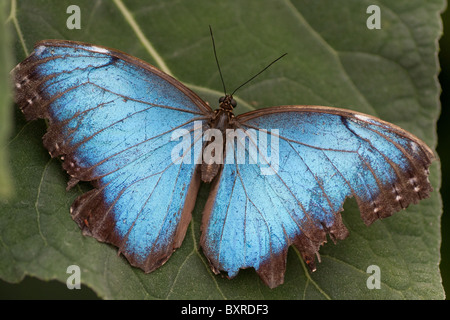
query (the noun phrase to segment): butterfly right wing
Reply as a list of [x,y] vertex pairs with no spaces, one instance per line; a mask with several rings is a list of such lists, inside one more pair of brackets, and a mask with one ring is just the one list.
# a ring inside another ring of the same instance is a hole
[[311,270],[315,270],[315,257],[328,236],[333,240],[344,239],[348,234],[340,213],[346,198],[354,196],[360,208],[362,218],[368,226],[377,219],[387,217],[400,210],[429,196],[432,188],[428,180],[428,168],[435,157],[432,151],[420,140],[397,126],[367,115],[343,109],[315,106],[281,106],[249,112],[236,117],[237,130],[242,129],[236,140],[227,139],[226,158],[224,168],[213,184],[211,193],[204,211],[201,245],[214,272],[225,271],[230,278],[236,276],[240,269],[253,267],[265,283],[272,288],[283,283],[288,247],[294,244]]

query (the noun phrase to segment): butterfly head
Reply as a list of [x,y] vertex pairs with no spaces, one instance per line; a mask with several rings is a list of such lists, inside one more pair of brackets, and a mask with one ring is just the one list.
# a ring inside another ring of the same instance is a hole
[[224,110],[231,111],[237,106],[237,102],[234,99],[232,95],[224,95],[226,96],[222,96],[219,100],[219,108]]

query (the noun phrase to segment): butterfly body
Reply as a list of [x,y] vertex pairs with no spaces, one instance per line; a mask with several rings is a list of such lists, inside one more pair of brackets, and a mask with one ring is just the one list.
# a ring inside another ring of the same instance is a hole
[[[227,95],[220,98],[219,101],[219,108],[215,110],[214,115],[210,121],[210,128],[220,130],[222,138],[222,142],[226,141],[226,129],[235,129],[235,126],[233,125],[233,121],[235,117],[233,113],[233,108],[236,107],[236,103],[231,95]],[[223,161],[205,162],[203,160],[201,168],[201,177],[202,181],[206,183],[210,183],[217,175],[222,167]],[[225,148],[225,143],[221,143],[222,147],[221,153],[222,153],[221,159],[223,160],[226,151]],[[213,149],[211,156],[214,157],[217,150]]]
[[[73,41],[45,40],[37,44],[33,53],[13,70],[17,102],[27,119],[47,118],[50,126],[43,140],[52,157],[63,157],[63,167],[71,177],[69,188],[79,181],[91,181],[95,188],[76,199],[71,208],[72,217],[86,234],[117,246],[131,264],[149,272],[161,266],[181,244],[185,235],[201,182],[213,183],[203,212],[200,243],[213,271],[217,273],[224,271],[231,279],[243,268],[253,267],[268,286],[275,287],[283,282],[288,247],[294,244],[312,271],[316,268],[315,261],[319,248],[329,236],[334,240],[344,238],[349,234],[340,215],[346,197],[355,197],[364,221],[368,225],[427,197],[432,189],[428,179],[428,168],[434,158],[433,152],[418,138],[396,126],[371,116],[348,110],[317,106],[281,106],[258,110],[234,116],[235,102],[231,94],[221,98],[219,107],[215,112],[198,96],[178,81],[145,62],[116,50]],[[206,134],[197,134],[197,126]]]

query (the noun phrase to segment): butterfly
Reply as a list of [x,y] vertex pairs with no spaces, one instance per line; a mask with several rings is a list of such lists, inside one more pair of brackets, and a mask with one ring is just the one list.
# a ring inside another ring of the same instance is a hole
[[334,241],[346,238],[348,233],[341,216],[345,199],[352,196],[356,199],[363,221],[369,225],[429,196],[432,188],[428,179],[429,167],[435,156],[428,146],[416,137],[395,125],[362,113],[331,107],[302,105],[286,105],[252,111],[236,116],[233,112],[237,105],[231,93],[219,99],[219,108],[215,110],[180,82],[142,60],[114,49],[80,42],[61,40],[44,40],[36,44],[33,53],[13,69],[16,102],[28,120],[43,118],[48,119],[48,129],[42,140],[51,157],[61,157],[63,167],[70,176],[68,189],[81,181],[90,181],[94,188],[78,197],[70,208],[71,215],[84,234],[116,246],[132,265],[151,272],[163,265],[183,241],[201,183],[211,183],[210,193],[203,212],[200,244],[212,270],[233,279],[242,268],[254,268],[264,283],[273,288],[283,283],[289,245],[294,245],[312,271],[316,270],[316,259],[320,261],[319,248],[329,237]]

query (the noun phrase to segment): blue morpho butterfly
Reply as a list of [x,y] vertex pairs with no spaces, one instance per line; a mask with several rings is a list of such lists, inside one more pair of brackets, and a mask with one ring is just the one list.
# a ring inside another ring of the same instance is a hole
[[47,118],[50,126],[42,141],[52,156],[64,159],[63,166],[71,177],[67,187],[72,187],[80,180],[92,182],[95,188],[77,198],[71,208],[71,215],[85,234],[115,245],[131,264],[149,272],[161,266],[181,244],[186,232],[201,181],[212,182],[210,194],[203,212],[201,246],[214,272],[225,271],[230,279],[242,268],[253,267],[265,283],[272,288],[283,283],[288,247],[294,245],[313,272],[319,248],[329,236],[332,240],[343,239],[349,234],[340,215],[346,197],[355,197],[364,221],[368,226],[377,219],[386,217],[428,196],[432,189],[428,179],[428,169],[434,157],[433,152],[418,138],[396,126],[371,116],[352,111],[322,106],[281,106],[252,111],[236,116],[232,113],[237,104],[231,94],[221,97],[219,107],[216,111],[180,82],[145,62],[119,51],[86,43],[58,40],[45,40],[36,44],[33,53],[13,70],[17,102],[27,119]]

